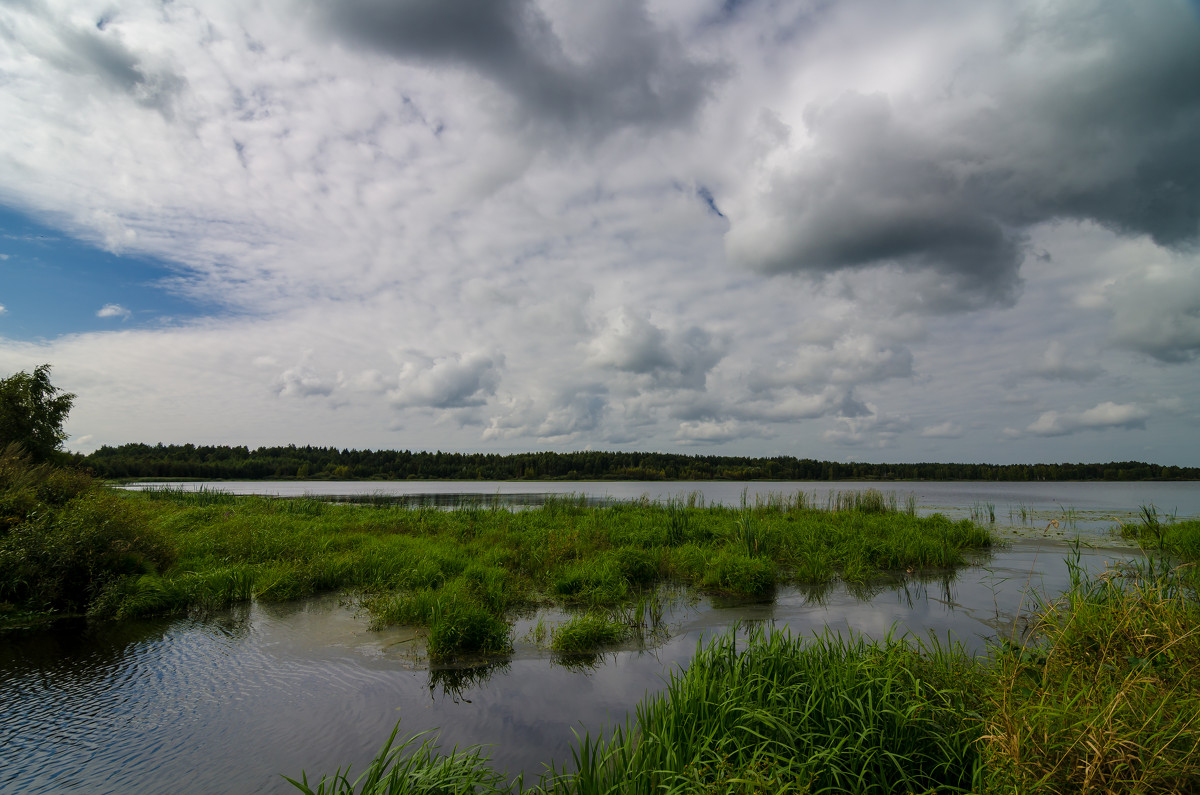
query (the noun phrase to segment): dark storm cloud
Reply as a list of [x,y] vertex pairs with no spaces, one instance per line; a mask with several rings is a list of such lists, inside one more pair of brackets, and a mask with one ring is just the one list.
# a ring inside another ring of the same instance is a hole
[[625,126],[666,127],[689,120],[703,102],[711,82],[721,73],[717,67],[690,59],[676,40],[654,27],[640,1],[606,3],[599,11],[605,22],[587,33],[596,46],[582,59],[570,53],[546,16],[531,0],[348,0],[336,3],[319,3],[320,17],[348,41],[364,44],[401,59],[463,66],[492,81],[516,99],[531,121],[551,121],[584,135],[599,134]]
[[114,16],[104,16],[92,27],[81,27],[70,21],[58,18],[40,3],[31,1],[9,6],[25,12],[28,21],[44,26],[59,47],[31,45],[14,30],[0,25],[0,37],[65,72],[92,76],[112,90],[129,95],[142,105],[168,113],[172,98],[185,82],[170,70],[148,68],[137,55],[122,42],[115,31]]
[[822,273],[887,264],[931,276],[950,290],[913,310],[934,312],[1013,302],[1018,289],[1026,232],[1032,225],[1062,219],[1092,220],[1123,234],[1147,235],[1164,247],[1191,247],[1200,237],[1200,25],[1191,10],[1181,3],[1086,2],[1028,11],[1013,21],[1000,49],[959,65],[938,90],[921,97],[848,92],[805,113],[806,143],[767,172],[765,185],[737,211],[725,204],[733,225],[726,241],[730,257],[763,271]]

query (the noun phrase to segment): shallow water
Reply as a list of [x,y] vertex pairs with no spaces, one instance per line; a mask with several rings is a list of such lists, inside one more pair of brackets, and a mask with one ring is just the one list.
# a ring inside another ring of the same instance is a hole
[[[552,624],[565,616],[555,611],[518,620],[513,657],[489,668],[430,670],[414,634],[399,628],[375,633],[353,603],[331,596],[285,604],[252,603],[203,621],[183,619],[100,627],[82,624],[5,642],[0,651],[0,791],[21,793],[80,792],[99,793],[294,792],[278,774],[318,776],[350,763],[361,771],[398,720],[402,735],[440,728],[443,745],[490,744],[495,766],[534,781],[546,762],[567,762],[574,730],[593,732],[620,722],[641,698],[664,687],[668,674],[689,662],[699,642],[734,625],[761,622],[803,634],[851,629],[875,637],[907,633],[951,638],[980,653],[990,637],[1018,633],[1038,594],[1060,593],[1069,582],[1065,560],[1073,550],[1058,540],[1017,542],[961,571],[897,577],[857,591],[842,584],[816,591],[784,587],[771,602],[723,604],[677,591],[666,592],[665,634],[587,659],[561,660],[529,637],[539,618]],[[1136,553],[1124,546],[1081,548],[1078,562],[1093,571]]]

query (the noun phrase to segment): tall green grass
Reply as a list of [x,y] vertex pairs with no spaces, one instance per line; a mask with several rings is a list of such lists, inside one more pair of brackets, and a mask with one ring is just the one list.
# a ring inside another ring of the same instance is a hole
[[416,735],[396,745],[399,723],[386,743],[361,775],[351,781],[349,768],[321,778],[311,785],[303,772],[299,780],[283,777],[304,795],[440,795],[506,793],[520,790],[520,780],[510,783],[488,766],[488,755],[477,746],[461,750],[456,748],[446,755],[439,754],[435,738],[425,735]]
[[1192,563],[1180,568],[1152,556],[1091,578],[1077,570],[1073,587],[1065,594],[1042,605],[1029,637],[1023,643],[1003,642],[995,653],[994,684],[986,711],[985,748],[989,763],[989,787],[995,792],[1200,792],[1200,606]]
[[573,754],[575,770],[546,782],[546,790],[557,793],[763,792],[967,792],[980,775],[979,724],[970,717],[980,704],[982,680],[973,661],[959,650],[937,644],[874,643],[857,636],[848,639],[830,635],[808,640],[755,629],[741,646],[733,631],[700,648],[686,671],[672,676],[667,691],[639,705],[634,719],[606,740],[581,737]]

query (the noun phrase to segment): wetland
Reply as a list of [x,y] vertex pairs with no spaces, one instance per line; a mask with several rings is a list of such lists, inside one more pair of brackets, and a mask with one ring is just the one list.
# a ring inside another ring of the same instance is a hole
[[[159,561],[94,588],[87,604],[62,607],[91,615],[4,637],[0,659],[3,746],[0,785],[14,792],[294,792],[282,775],[315,779],[350,764],[355,778],[399,723],[399,738],[434,730],[443,749],[480,745],[505,788],[521,772],[530,787],[546,769],[598,771],[596,755],[632,769],[628,751],[597,743],[662,698],[716,685],[671,681],[673,675],[725,676],[713,662],[757,646],[746,660],[803,659],[785,633],[843,664],[896,674],[895,656],[872,657],[901,637],[940,644],[924,657],[951,671],[965,659],[994,659],[999,644],[1029,639],[1059,595],[1129,580],[1110,573],[1151,560],[1127,528],[1147,523],[1140,506],[1157,505],[1164,527],[1187,526],[1200,509],[1193,484],[910,484],[914,490],[888,494],[860,484],[588,484],[601,492],[563,491],[576,484],[416,484],[423,490],[387,495],[378,483],[364,484],[367,504],[346,504],[353,491],[328,482],[294,495],[233,495],[217,483],[94,496],[92,517],[106,504],[163,547]],[[781,780],[819,782],[812,774],[760,758],[728,767],[701,765],[675,771],[671,786],[720,788],[757,770],[760,791],[777,788]],[[578,777],[566,792],[621,788],[610,776]],[[1166,675],[1164,658],[1142,651],[1151,669]],[[724,737],[738,736],[726,718],[711,718]],[[458,501],[420,497],[454,490],[463,490]],[[951,748],[961,772],[976,764]],[[963,746],[982,754],[981,731]]]

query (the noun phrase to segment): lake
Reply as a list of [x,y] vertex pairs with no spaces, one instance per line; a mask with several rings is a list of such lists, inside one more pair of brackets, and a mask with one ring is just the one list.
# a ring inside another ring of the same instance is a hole
[[251,603],[204,620],[177,619],[99,626],[80,623],[3,641],[0,652],[0,791],[20,793],[79,792],[292,792],[279,773],[319,775],[350,763],[360,771],[399,720],[402,734],[440,728],[443,745],[490,744],[495,766],[535,778],[544,762],[567,760],[573,732],[615,725],[648,693],[663,689],[667,673],[690,660],[698,642],[737,623],[763,622],[798,633],[856,630],[878,638],[890,632],[935,633],[981,652],[989,638],[1014,633],[1014,624],[1033,607],[1037,594],[1057,595],[1068,583],[1066,559],[1073,554],[1092,572],[1139,554],[1108,531],[1119,521],[1131,521],[1144,504],[1185,519],[1200,516],[1200,483],[802,483],[446,482],[408,481],[400,483],[350,482],[171,484],[243,493],[340,498],[368,496],[480,500],[512,495],[515,505],[535,504],[547,494],[577,494],[593,499],[679,498],[698,490],[707,501],[734,505],[773,493],[806,493],[821,503],[829,492],[875,488],[896,492],[901,505],[912,493],[920,513],[995,516],[997,528],[1010,542],[964,570],[898,577],[864,588],[780,589],[771,602],[729,604],[675,590],[666,594],[668,634],[584,660],[561,661],[528,637],[538,617],[552,622],[563,614],[528,615],[516,620],[514,654],[501,664],[476,669],[431,669],[413,633],[398,627],[375,633],[353,604],[334,595],[284,604]]

